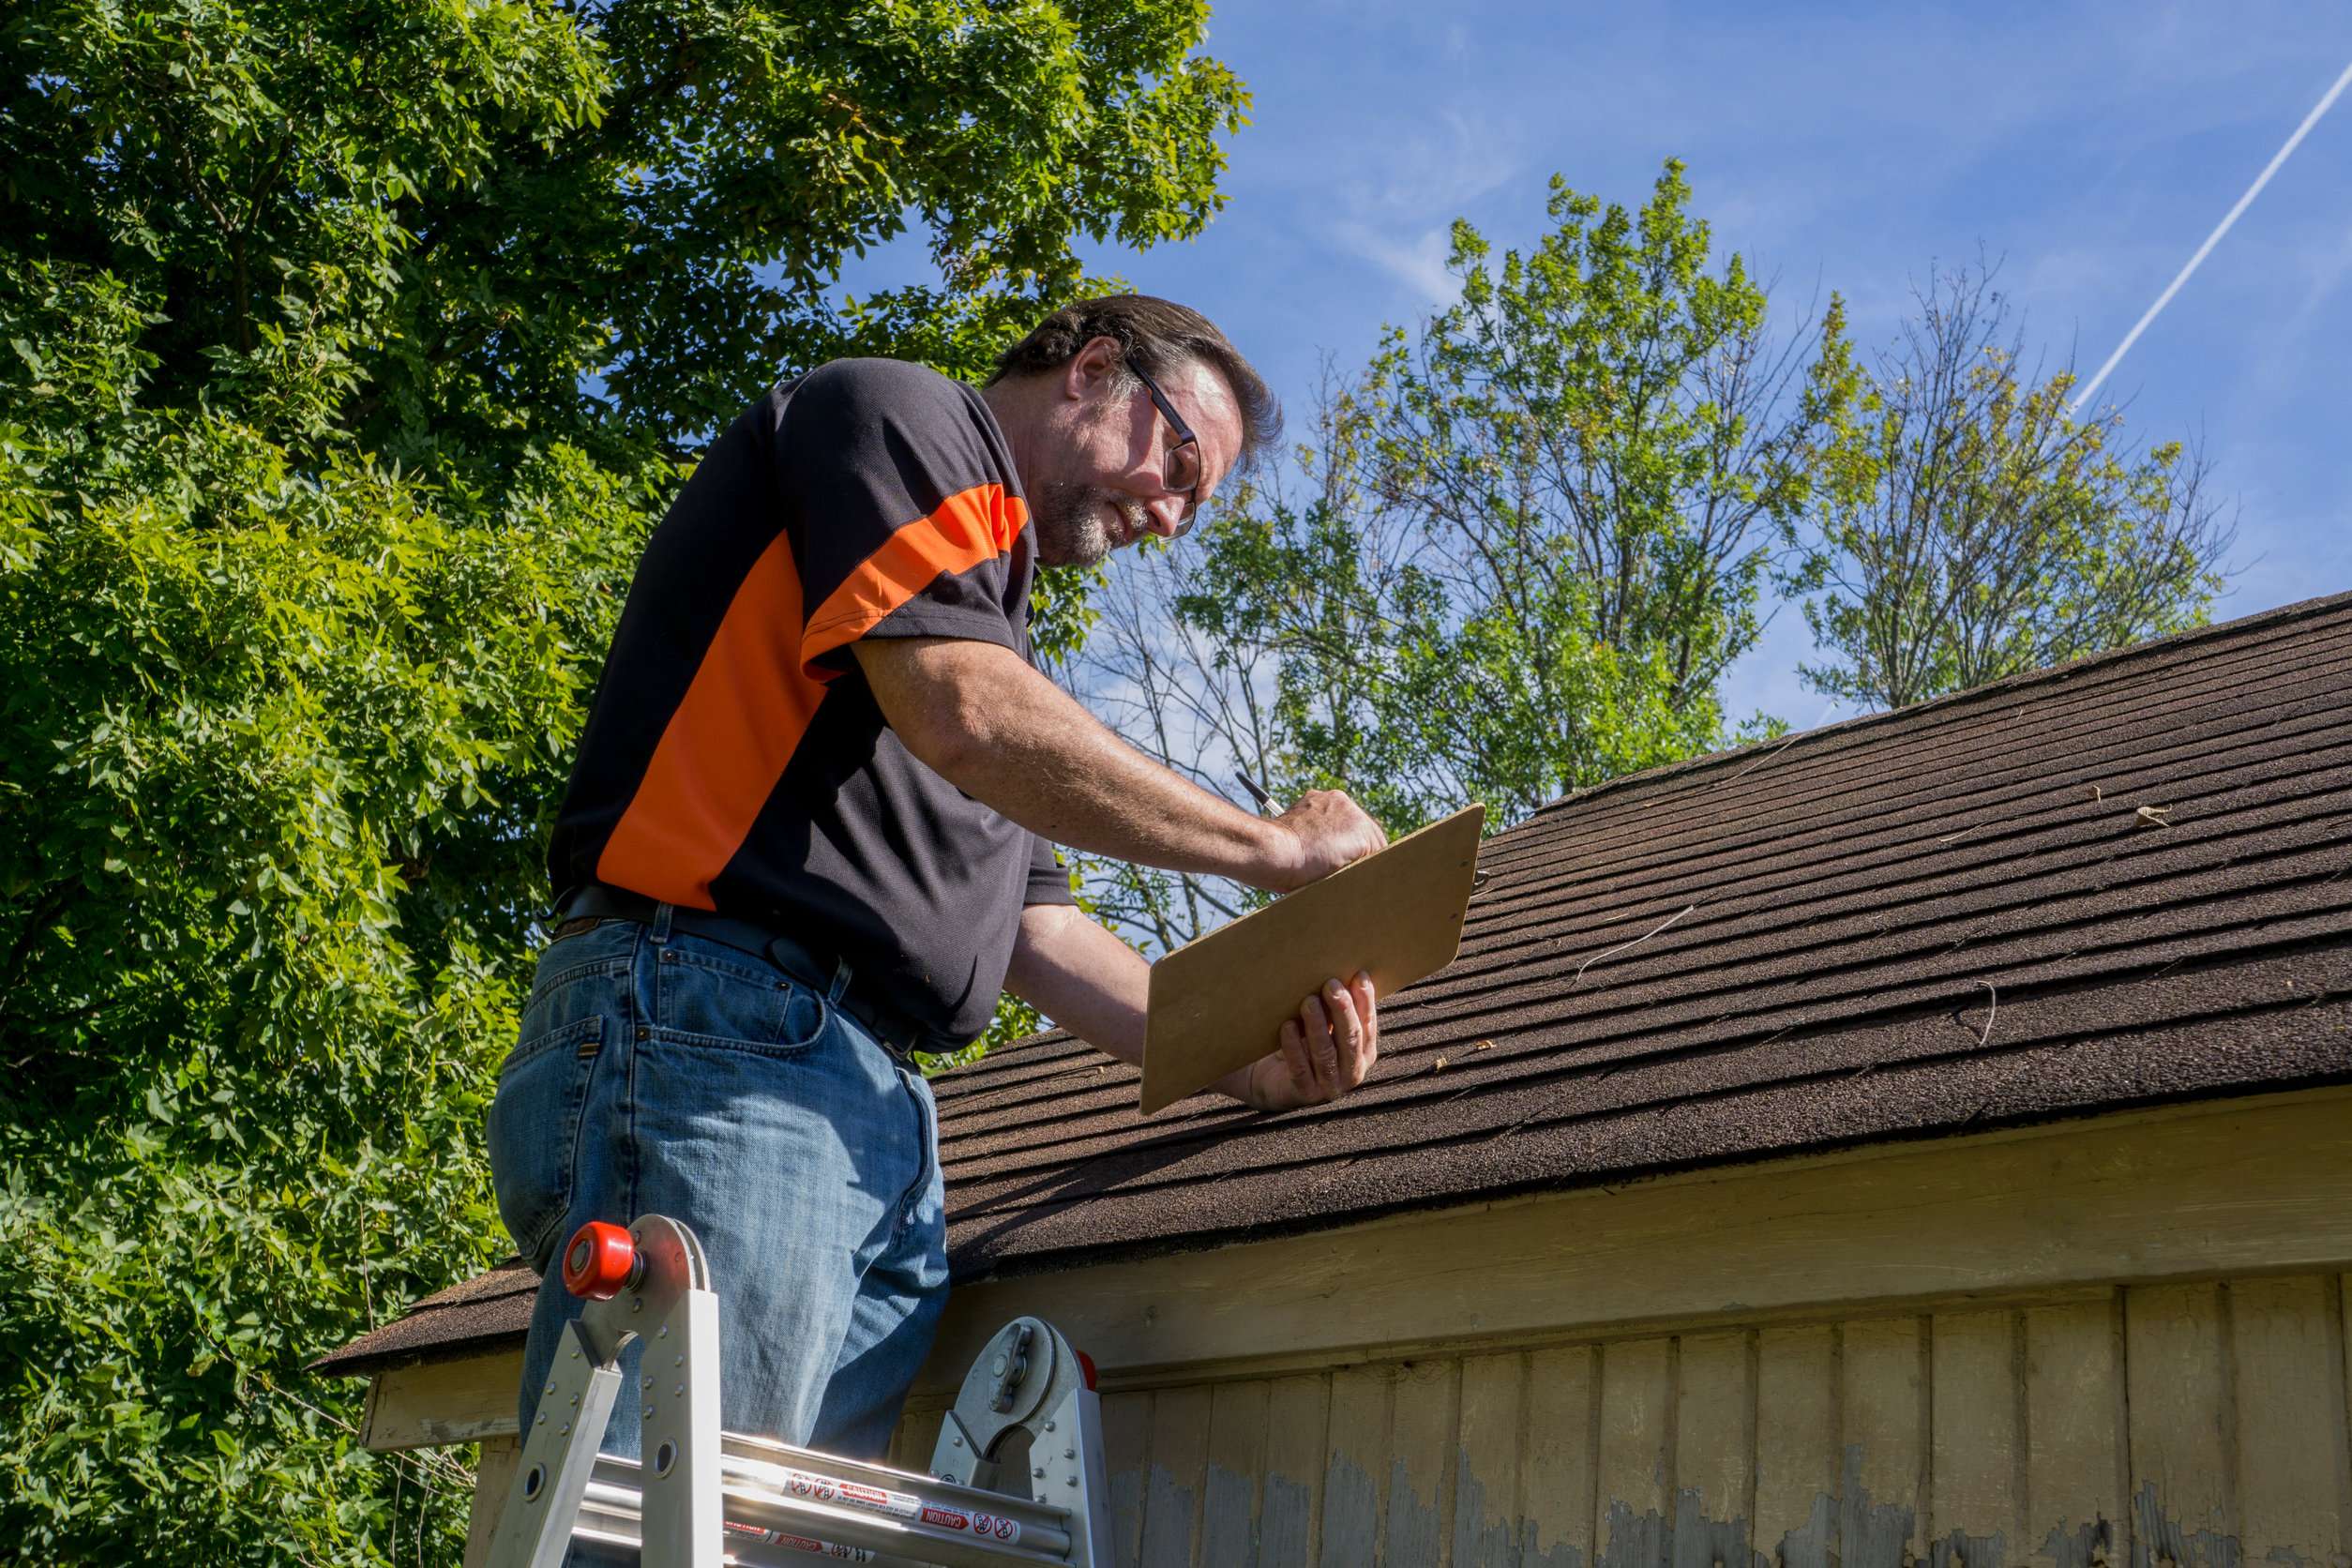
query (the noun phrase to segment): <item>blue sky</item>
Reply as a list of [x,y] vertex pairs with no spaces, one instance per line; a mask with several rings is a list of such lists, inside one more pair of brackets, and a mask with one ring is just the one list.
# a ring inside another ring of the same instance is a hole
[[[1818,290],[1844,293],[1863,345],[1887,339],[1930,265],[1995,257],[2032,341],[2094,369],[2352,58],[2352,6],[2090,4],[1919,8],[1895,6],[1289,3],[1234,0],[1215,10],[1208,44],[1254,91],[1253,123],[1230,143],[1227,209],[1197,242],[1093,259],[1145,290],[1190,302],[1218,321],[1303,415],[1325,356],[1360,366],[1383,322],[1411,322],[1444,297],[1443,238],[1454,217],[1468,217],[1499,245],[1526,244],[1542,232],[1545,179],[1555,172],[1602,198],[1637,204],[1668,156],[1688,163],[1696,212],[1799,312]],[[2126,400],[2133,434],[2204,436],[2220,488],[2243,505],[2226,617],[2352,585],[2352,94],[2321,123],[2125,360],[2103,394]],[[1765,709],[1805,728],[1837,715],[1795,680],[1811,641],[1791,610],[1727,682],[1733,712]]]

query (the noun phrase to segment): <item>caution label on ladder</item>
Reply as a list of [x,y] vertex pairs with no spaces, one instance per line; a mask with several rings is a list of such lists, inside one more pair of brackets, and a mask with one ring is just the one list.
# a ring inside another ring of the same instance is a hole
[[984,1512],[969,1512],[935,1505],[924,1505],[920,1516],[923,1522],[945,1529],[969,1532],[981,1539],[1008,1545],[1018,1542],[1021,1532],[1019,1524],[1009,1517]]
[[724,1524],[725,1532],[766,1544],[835,1560],[852,1562],[870,1562],[877,1560],[877,1553],[868,1549],[731,1521]]
[[784,1485],[794,1496],[829,1504],[859,1507],[903,1518],[915,1518],[923,1506],[918,1496],[788,1468],[784,1471]]

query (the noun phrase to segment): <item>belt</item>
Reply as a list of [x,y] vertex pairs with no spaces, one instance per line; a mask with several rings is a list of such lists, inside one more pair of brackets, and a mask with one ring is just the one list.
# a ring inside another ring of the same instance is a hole
[[670,928],[725,944],[765,961],[806,984],[862,1023],[889,1052],[901,1056],[923,1047],[930,1031],[890,1003],[852,994],[846,982],[854,978],[845,961],[826,958],[786,933],[746,920],[671,905],[609,884],[591,882],[571,889],[557,903],[554,934],[559,940],[609,919],[626,919],[653,927],[663,908],[668,907]]

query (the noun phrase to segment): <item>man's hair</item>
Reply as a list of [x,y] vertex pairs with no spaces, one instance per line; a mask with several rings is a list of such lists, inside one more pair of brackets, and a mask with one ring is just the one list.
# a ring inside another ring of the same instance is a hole
[[[1243,469],[1278,439],[1283,422],[1279,402],[1265,382],[1211,321],[1184,306],[1152,296],[1123,294],[1087,299],[1055,311],[1000,356],[989,384],[1011,377],[1052,371],[1065,365],[1095,338],[1112,338],[1153,381],[1164,381],[1187,361],[1206,365],[1221,376],[1231,390],[1243,427],[1243,443],[1234,467]],[[1123,363],[1120,375],[1130,380]]]

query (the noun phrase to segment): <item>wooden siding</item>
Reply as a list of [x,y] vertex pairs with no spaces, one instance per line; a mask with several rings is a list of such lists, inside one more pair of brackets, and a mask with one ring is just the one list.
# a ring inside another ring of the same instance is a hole
[[[1121,1568],[2231,1568],[2256,1562],[2341,1568],[2352,1545],[2352,1395],[2345,1380],[2346,1277],[2333,1274],[2076,1290],[2057,1298],[1625,1337],[1497,1353],[1358,1363],[1318,1375],[1125,1388],[1106,1397]],[[920,1467],[936,1415],[911,1421],[896,1458]]]

